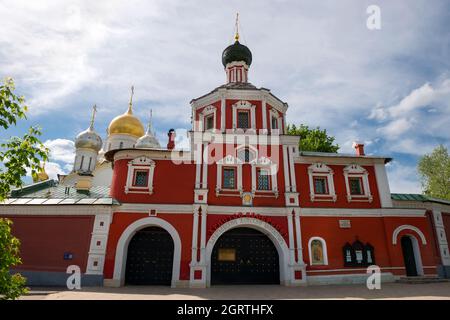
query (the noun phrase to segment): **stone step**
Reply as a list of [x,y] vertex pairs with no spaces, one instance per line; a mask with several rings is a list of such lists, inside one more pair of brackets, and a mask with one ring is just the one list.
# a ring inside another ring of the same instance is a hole
[[400,279],[396,282],[403,283],[415,284],[428,283],[446,282],[450,282],[450,279],[441,278],[437,276],[416,276],[412,277],[400,277]]

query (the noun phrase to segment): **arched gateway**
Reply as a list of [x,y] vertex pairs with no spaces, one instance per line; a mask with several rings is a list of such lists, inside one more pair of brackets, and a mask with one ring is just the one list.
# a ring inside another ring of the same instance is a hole
[[[115,259],[113,279],[117,285],[124,285],[127,279],[129,284],[170,284],[173,288],[179,280],[181,253],[181,241],[178,233],[174,227],[168,222],[162,219],[155,217],[147,217],[136,221],[127,227],[122,234],[117,244]],[[166,250],[170,250],[170,252],[160,253],[165,249],[160,246],[156,251],[145,247],[149,245],[156,245],[157,241],[164,245]],[[139,278],[139,272],[146,272],[147,276]],[[164,261],[163,266],[160,259],[173,261]],[[171,270],[167,270],[167,267],[170,263]],[[167,280],[170,276],[170,282]],[[131,273],[129,268],[132,268]],[[157,252],[157,254],[151,254]]]
[[286,284],[288,272],[289,252],[288,247],[282,235],[270,224],[255,218],[239,218],[230,221],[224,224],[217,229],[210,238],[206,247],[207,271],[207,286],[218,284]]
[[212,252],[211,261],[211,284],[280,284],[279,269],[279,256],[274,244],[266,235],[256,229],[238,227],[225,232],[217,241]]
[[139,230],[133,237],[128,246],[125,277],[125,284],[136,285],[171,285],[173,264],[174,244],[170,234],[165,230],[159,227],[153,226]]

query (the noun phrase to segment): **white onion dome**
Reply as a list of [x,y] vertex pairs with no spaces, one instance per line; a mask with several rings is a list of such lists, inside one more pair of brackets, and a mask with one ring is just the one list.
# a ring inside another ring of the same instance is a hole
[[75,140],[75,147],[76,149],[80,148],[91,149],[96,151],[97,153],[102,147],[102,140],[100,136],[94,131],[94,123],[95,115],[97,111],[97,107],[95,104],[92,111],[92,115],[89,128],[82,132],[78,134]]
[[135,145],[135,148],[161,148],[161,147],[158,141],[152,132],[151,127],[151,120],[148,125],[146,133],[141,137],[138,139]]
[[136,148],[161,148],[160,144],[159,143],[156,138],[152,135],[145,134],[145,135],[138,139],[135,145]]
[[102,147],[102,140],[100,136],[94,131],[92,127],[89,127],[88,129],[78,134],[75,140],[75,148],[83,148],[95,150],[97,153]]

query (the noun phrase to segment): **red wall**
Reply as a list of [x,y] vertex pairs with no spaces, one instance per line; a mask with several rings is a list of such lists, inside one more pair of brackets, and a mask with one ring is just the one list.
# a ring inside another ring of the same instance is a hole
[[359,202],[355,201],[347,202],[347,193],[345,183],[345,178],[343,170],[346,166],[342,165],[328,165],[334,172],[333,176],[336,195],[337,195],[337,202],[329,201],[321,201],[317,200],[313,202],[310,201],[310,192],[308,168],[311,164],[295,164],[296,180],[299,192],[300,192],[300,207],[318,207],[341,208],[379,208],[381,207],[375,175],[375,171],[373,166],[363,166],[363,168],[367,170],[369,182],[370,190],[373,197],[373,202]]
[[195,171],[195,164],[182,164],[176,165],[170,159],[166,160],[154,160],[156,164],[154,171],[153,186],[153,194],[143,194],[131,193],[125,194],[125,189],[127,177],[129,159],[122,159],[114,162],[114,170],[111,188],[111,196],[119,201],[124,202],[153,203],[192,204],[194,197]]
[[[78,265],[83,273],[86,269],[94,218],[94,216],[8,216],[6,218],[13,220],[13,235],[21,241],[20,250],[20,254],[23,263],[15,268],[19,270],[48,271],[60,271],[65,272],[69,265]],[[63,260],[65,251],[73,254],[73,260]]]
[[448,241],[450,241],[450,213],[446,213],[442,212],[442,218],[445,229],[447,240]]
[[[284,193],[285,189],[285,185],[283,169],[283,156],[281,147],[277,145],[278,155],[274,154],[276,151],[269,149],[263,151],[259,148],[260,153],[259,156],[265,155],[269,157],[273,156],[272,161],[278,164],[277,181],[277,185],[279,194],[277,198],[275,196],[267,197],[262,197],[256,196],[253,200],[253,205],[256,206],[281,207],[285,205]],[[208,185],[209,189],[208,194],[208,204],[214,205],[242,206],[242,200],[239,194],[232,196],[224,196],[222,195],[216,196],[217,174],[217,165],[214,163],[208,166]],[[252,187],[251,172],[252,167],[251,164],[242,164],[242,183],[244,192],[251,192]],[[225,155],[225,149],[223,149],[222,156],[218,158],[223,158]],[[218,151],[220,151],[222,147],[218,146]],[[280,159],[277,161],[277,156]]]
[[[348,242],[351,244],[357,239],[365,244],[369,243],[374,247],[375,253],[375,263],[382,268],[385,267],[404,267],[403,255],[400,240],[404,234],[412,234],[419,240],[422,262],[423,266],[435,266],[436,253],[433,247],[433,237],[432,232],[426,217],[407,217],[403,218],[399,217],[301,217],[303,253],[305,262],[308,266],[307,271],[321,270],[342,269],[355,269],[355,267],[344,267],[343,246]],[[328,266],[310,266],[308,242],[310,238],[315,236],[321,237],[326,241],[328,256]],[[397,227],[405,224],[409,224],[418,227],[424,234],[427,241],[426,245],[422,244],[418,235],[414,232],[410,230],[404,230],[398,235],[397,244],[392,245],[392,234]],[[347,229],[340,229],[339,224],[340,219],[351,220],[351,228]],[[383,271],[401,275],[406,274],[404,269],[383,270]],[[342,273],[338,271],[331,272],[309,272],[308,275],[320,275]],[[424,274],[436,274],[436,268],[424,268]],[[362,272],[365,272],[365,268],[361,268]]]

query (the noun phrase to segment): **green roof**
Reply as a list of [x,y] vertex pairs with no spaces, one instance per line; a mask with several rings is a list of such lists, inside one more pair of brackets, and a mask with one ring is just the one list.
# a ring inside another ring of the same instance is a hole
[[45,181],[36,183],[12,190],[9,198],[2,203],[7,204],[77,204],[99,204],[108,205],[119,204],[119,202],[110,196],[110,188],[107,186],[94,186],[88,191],[79,191],[75,188],[70,186],[60,185],[55,180],[47,180]]
[[425,195],[419,194],[408,194],[392,193],[390,197],[394,200],[401,201],[411,201],[430,202],[441,203],[450,205],[450,201],[442,199],[433,198]]

